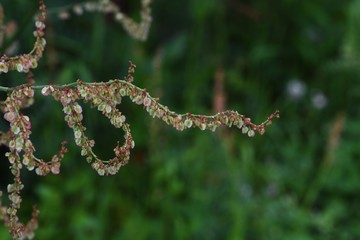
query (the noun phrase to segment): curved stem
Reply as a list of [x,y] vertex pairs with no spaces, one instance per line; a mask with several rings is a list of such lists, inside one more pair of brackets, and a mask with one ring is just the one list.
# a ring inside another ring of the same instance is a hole
[[[67,84],[61,85],[32,85],[26,84],[15,87],[8,87],[0,86],[0,91],[6,92],[10,92],[15,91],[22,88],[26,86],[30,87],[35,90],[41,90],[42,88],[51,86],[55,89],[75,88],[80,85],[96,86],[111,85],[115,83],[126,85],[129,89],[133,89],[140,93],[141,92],[145,93],[147,97],[153,101],[158,102],[158,99],[151,96],[146,90],[139,87],[125,80],[116,79],[105,82],[84,82],[79,79],[75,82]],[[213,115],[209,115],[191,114],[191,116],[199,118],[211,119],[215,119],[215,118],[224,114],[233,113],[231,114],[237,115],[244,119],[246,119],[244,115],[237,113],[239,112],[227,110],[229,111],[220,112]],[[251,125],[254,130],[260,127],[263,128],[266,124],[271,124],[271,120],[275,118],[279,118],[279,110],[277,110],[272,114],[263,122],[260,125],[252,124],[249,118],[247,125]],[[169,114],[178,116],[185,117],[189,115],[189,113],[182,113],[182,114],[171,111],[165,106],[164,106],[159,103],[158,105],[160,109],[166,110]]]

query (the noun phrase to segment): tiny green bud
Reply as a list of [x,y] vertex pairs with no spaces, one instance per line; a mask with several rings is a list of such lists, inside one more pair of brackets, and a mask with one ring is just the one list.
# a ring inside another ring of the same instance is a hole
[[79,113],[78,114],[82,113],[82,108],[79,104],[75,104],[74,107],[75,112]]
[[13,184],[8,184],[7,189],[8,193],[10,193],[14,191],[15,191],[15,185]]
[[105,107],[105,104],[100,104],[98,107],[99,112],[100,111],[104,111]]
[[186,119],[184,123],[187,128],[191,128],[191,127],[193,123],[191,119]]
[[[236,126],[239,128],[242,128],[244,124],[244,122],[241,118],[238,122],[237,120]],[[235,125],[235,122],[234,123]]]
[[242,133],[245,134],[248,132],[249,128],[246,126],[245,125],[242,129]]
[[90,156],[89,155],[86,159],[87,162],[90,163],[91,163],[93,158]]
[[112,107],[110,105],[106,105],[105,110],[106,113],[110,113],[112,109]]
[[63,109],[64,113],[68,115],[71,113],[71,107],[68,105],[66,105]]
[[105,170],[103,168],[99,168],[97,171],[100,176],[104,176],[105,174]]
[[126,90],[123,88],[121,88],[120,91],[120,95],[122,96],[126,96],[127,94],[126,95]]
[[82,134],[83,133],[79,130],[75,130],[74,133],[75,139],[77,139],[81,138]]
[[16,135],[20,132],[20,128],[17,126],[13,125],[11,128],[11,131]]
[[87,154],[87,150],[86,149],[82,149],[81,152],[81,156],[86,156]]
[[2,72],[7,73],[8,71],[8,67],[6,63],[2,62],[0,62],[0,74]]
[[17,65],[16,63],[16,68],[18,72],[23,72],[24,68],[23,70],[23,65],[19,63]]
[[255,135],[255,131],[251,129],[248,131],[248,136],[250,137],[254,137]]

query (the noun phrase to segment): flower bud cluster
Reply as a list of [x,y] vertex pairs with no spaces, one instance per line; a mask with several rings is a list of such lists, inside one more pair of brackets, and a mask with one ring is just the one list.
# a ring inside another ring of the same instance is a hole
[[30,139],[31,131],[31,123],[29,117],[21,113],[20,110],[23,102],[26,102],[26,99],[32,99],[34,95],[34,90],[28,86],[23,86],[18,89],[13,91],[10,96],[6,99],[5,103],[6,105],[4,109],[4,117],[10,124],[10,140],[8,144],[10,151],[7,156],[11,164],[13,164],[15,159],[14,155],[23,152],[22,163],[29,170],[35,170],[38,175],[45,175],[51,172],[55,175],[59,173],[60,164],[66,150],[64,143],[58,155],[53,156],[50,162],[45,162],[41,159],[37,159],[34,155],[35,149]]
[[[71,10],[75,15],[81,15],[85,12],[99,12],[107,14],[112,14],[115,21],[123,25],[124,29],[128,32],[129,35],[135,39],[143,41],[147,39],[148,34],[151,24],[152,20],[151,11],[150,4],[151,6],[151,0],[142,0],[140,15],[141,17],[141,22],[137,23],[132,19],[122,12],[120,8],[116,4],[109,0],[102,0],[98,1],[91,1],[83,3],[74,4]],[[70,10],[62,9],[58,14],[59,18],[64,19],[68,19],[70,16]]]
[[38,17],[35,23],[36,29],[34,32],[34,35],[36,39],[33,50],[28,54],[22,54],[14,57],[10,57],[3,55],[0,59],[0,73],[6,73],[9,71],[27,72],[31,69],[37,68],[39,59],[41,58],[46,44],[46,41],[44,37],[45,24],[46,14],[46,8],[43,0],[40,0],[40,9],[41,13]]
[[[65,114],[65,120],[69,127],[73,129],[75,142],[81,149],[81,155],[86,157],[87,160],[98,173],[100,175],[112,175],[117,173],[121,167],[127,163],[130,157],[130,150],[134,145],[129,125],[125,123],[126,119],[125,117],[116,107],[116,105],[121,103],[121,96],[120,91],[121,85],[114,83],[114,87],[104,83],[96,84],[86,84],[78,81],[76,88],[56,88],[48,86],[44,87],[42,90],[43,95],[51,95],[63,105],[63,110]],[[78,102],[79,98],[87,102],[88,102],[110,120],[110,123],[116,128],[122,128],[125,134],[124,133],[125,142],[121,146],[119,141],[114,149],[115,157],[107,161],[100,160],[92,149],[95,143],[95,141],[88,138],[85,133],[86,128],[82,123],[83,118],[82,109]]]
[[[114,80],[104,83],[85,83],[81,81],[63,86],[48,85],[41,88],[41,93],[45,96],[51,96],[62,104],[66,122],[73,131],[76,145],[81,148],[81,153],[100,176],[116,174],[130,159],[130,150],[135,146],[130,129],[130,125],[126,123],[126,117],[117,109],[117,105],[121,103],[123,97],[129,97],[135,104],[143,106],[150,116],[158,118],[180,131],[191,128],[214,131],[220,126],[235,126],[250,137],[254,136],[256,131],[262,135],[265,131],[265,126],[271,124],[272,119],[279,117],[278,110],[263,123],[259,125],[252,124],[251,119],[239,114],[235,111],[226,111],[210,116],[190,114],[179,114],[170,110],[148,94],[146,90],[133,85],[128,79],[135,69],[135,65],[131,64],[126,80]],[[20,192],[24,187],[20,179],[20,171],[24,165],[29,170],[35,170],[37,174],[42,176],[49,173],[60,174],[61,160],[67,150],[63,145],[58,155],[53,156],[50,162],[46,162],[33,156],[35,149],[30,139],[31,131],[31,123],[29,117],[22,114],[20,110],[33,98],[35,89],[40,87],[24,85],[13,89],[1,107],[5,118],[10,124],[9,132],[1,135],[1,141],[6,143],[11,151],[5,154],[11,165],[10,169],[15,181],[7,186],[10,202],[10,207],[2,207],[0,202],[0,219],[4,220],[14,238],[21,239],[25,237],[32,238],[37,227],[37,217],[38,211],[34,210],[33,216],[27,225],[22,224],[17,217],[17,213],[22,201]],[[78,101],[88,102],[110,120],[111,124],[116,128],[121,128],[124,132],[124,142],[121,146],[119,141],[114,149],[115,156],[108,161],[104,161],[98,158],[93,151],[95,141],[88,138],[85,134],[86,127],[82,124],[83,116],[83,110]]]
[[19,192],[23,189],[23,185],[20,179],[20,170],[22,167],[19,154],[13,151],[10,157],[8,152],[6,155],[8,157],[11,164],[10,168],[11,172],[14,176],[14,183],[8,185],[7,188],[8,193],[8,197],[10,201],[10,207],[5,208],[6,212],[6,224],[8,225],[9,229],[13,236],[21,236],[24,230],[24,224],[20,223],[17,215],[17,212],[21,205],[22,200]]
[[[35,148],[30,140],[31,130],[30,118],[22,113],[21,109],[33,103],[34,89],[41,89],[41,93],[45,96],[51,96],[62,104],[66,122],[73,131],[76,145],[81,148],[81,153],[100,176],[116,174],[130,159],[130,150],[135,146],[129,125],[126,121],[126,117],[117,109],[117,105],[121,104],[123,97],[129,97],[133,103],[140,105],[148,112],[150,116],[159,118],[169,125],[180,131],[191,128],[214,131],[221,126],[235,126],[250,137],[254,136],[256,132],[263,134],[266,126],[271,124],[272,119],[279,117],[278,111],[268,117],[266,121],[259,125],[252,124],[251,119],[234,111],[225,111],[211,116],[191,114],[180,114],[172,111],[158,102],[158,99],[151,97],[147,91],[132,84],[134,79],[132,75],[136,66],[131,63],[125,80],[114,80],[104,83],[85,83],[80,81],[62,86],[29,86],[32,76],[28,75],[29,84],[12,88],[1,87],[2,91],[7,91],[9,94],[6,100],[0,104],[0,109],[4,114],[4,118],[10,125],[10,130],[6,133],[0,132],[0,143],[8,146],[10,151],[5,154],[10,164],[10,170],[15,180],[7,186],[8,197],[11,205],[4,207],[0,200],[0,220],[4,221],[14,239],[34,238],[34,232],[37,227],[38,210],[34,209],[31,220],[25,225],[20,222],[17,213],[21,205],[22,199],[20,193],[24,187],[20,177],[23,166],[41,176],[60,173],[61,161],[67,151],[64,141],[58,154],[53,156],[48,163],[34,156]],[[95,141],[88,138],[85,134],[86,128],[83,124],[83,108],[78,104],[79,99],[89,103],[106,117],[115,128],[121,128],[124,133],[124,140],[122,144],[118,141],[114,150],[115,156],[107,161],[100,160],[93,150]],[[120,22],[128,33],[135,39],[145,40],[152,21],[150,5],[152,0],[142,0],[141,23],[137,23],[122,13],[118,7],[109,0],[100,1],[74,5],[73,10],[75,14],[80,15],[85,11],[97,11],[113,14],[116,21]],[[19,72],[27,72],[31,69],[36,68],[39,60],[42,56],[46,43],[44,36],[46,12],[43,0],[39,0],[41,13],[35,23],[36,29],[34,33],[36,40],[33,50],[29,53],[11,57],[4,55],[0,58],[0,74],[15,70]]]
[[[235,111],[226,111],[210,116],[190,114],[179,114],[169,110],[166,106],[161,105],[158,100],[150,96],[145,89],[142,89],[132,84],[128,79],[135,69],[135,65],[131,64],[126,80],[114,80],[104,83],[86,83],[79,80],[77,83],[68,85],[64,87],[60,86],[44,86],[41,91],[44,96],[52,96],[63,105],[63,110],[65,114],[65,120],[70,128],[73,129],[75,142],[81,149],[81,154],[101,176],[115,174],[119,171],[120,167],[126,164],[130,157],[130,150],[135,144],[131,135],[129,124],[126,123],[126,117],[117,109],[117,105],[121,103],[123,97],[128,97],[136,104],[144,107],[150,116],[158,118],[180,131],[190,128],[198,128],[202,130],[209,130],[214,131],[221,126],[235,126],[250,137],[254,136],[256,132],[263,134],[265,131],[265,124],[269,124],[272,118],[278,118],[278,111],[271,115],[265,122],[260,125],[256,125],[251,122],[251,119],[244,116]],[[114,149],[115,157],[107,161],[100,160],[92,149],[96,141],[88,139],[85,133],[86,128],[82,123],[83,118],[82,109],[78,102],[80,100],[88,102],[110,120],[110,123],[116,128],[123,128],[125,141],[123,145],[118,142]]]
[[24,98],[33,98],[34,92],[32,88],[28,87],[23,87],[17,91],[13,91],[11,95],[5,101],[6,105],[5,109],[4,118],[6,120],[10,123],[10,128],[12,137],[9,143],[9,147],[11,152],[15,152],[19,153],[26,148],[32,148],[32,145],[29,139],[31,132],[31,123],[29,117],[21,113],[20,110]]
[[[66,147],[65,148],[66,141],[64,141],[60,144],[62,145],[60,150],[58,154],[57,155],[53,155],[50,162],[46,162],[43,160],[42,159],[38,160],[37,168],[35,170],[36,174],[40,176],[44,176],[50,173],[56,175],[60,173],[61,162],[64,157],[65,153],[68,151]],[[25,159],[25,156],[31,156],[27,158],[29,160],[32,158],[30,157],[34,157],[31,153],[31,155],[29,153],[25,153],[24,157]]]
[[19,152],[13,152],[5,153],[11,164],[10,168],[11,172],[14,176],[14,181],[12,184],[8,184],[7,188],[8,196],[10,203],[10,207],[2,207],[0,201],[0,219],[3,219],[5,221],[5,225],[9,227],[9,231],[14,239],[26,239],[24,238],[32,239],[34,235],[34,231],[36,230],[38,225],[37,220],[38,213],[37,209],[34,209],[32,217],[30,221],[25,225],[19,221],[17,214],[19,208],[20,210],[22,200],[20,192],[24,187],[21,181],[20,175],[20,171],[22,167]]
[[[150,116],[158,118],[180,131],[191,128],[215,131],[219,126],[238,127],[243,134],[253,137],[256,132],[263,134],[266,126],[271,124],[272,119],[280,117],[278,111],[269,116],[266,121],[259,125],[252,124],[251,119],[234,111],[228,110],[211,116],[191,114],[192,113],[181,114],[171,111],[165,106],[159,103],[158,99],[152,97],[146,90],[138,87],[132,83],[133,79],[132,74],[135,70],[135,65],[131,63],[126,80],[113,80],[103,83],[86,83],[79,80],[75,83],[62,86],[49,85],[45,86],[34,86],[24,85],[14,88],[4,88],[11,93],[0,106],[4,114],[4,119],[10,123],[10,130],[6,133],[0,133],[0,141],[8,146],[11,151],[5,154],[11,165],[10,169],[14,177],[14,182],[8,185],[7,190],[9,194],[10,207],[2,207],[0,201],[0,219],[4,220],[15,238],[22,239],[26,236],[33,237],[33,232],[37,227],[37,210],[34,210],[33,217],[27,225],[20,223],[17,214],[22,201],[20,192],[24,187],[20,179],[20,173],[23,166],[41,176],[51,173],[56,174],[60,173],[61,160],[67,150],[63,143],[58,155],[53,156],[51,161],[47,162],[34,156],[35,149],[30,139],[31,131],[31,123],[29,117],[23,114],[20,110],[33,100],[34,94],[34,89],[41,89],[41,93],[45,96],[51,96],[62,104],[66,122],[73,131],[76,145],[81,148],[81,153],[100,176],[116,174],[130,159],[130,151],[135,145],[131,134],[130,125],[126,123],[126,117],[118,110],[117,105],[121,104],[123,97],[129,97],[132,102],[143,107],[148,112]],[[114,150],[115,156],[109,160],[103,161],[92,151],[95,141],[88,138],[85,133],[86,129],[82,122],[83,118],[83,110],[79,103],[80,99],[89,104],[107,117],[114,128],[121,128],[124,133],[124,142],[122,146],[119,140]]]
[[129,60],[129,64],[130,64],[128,69],[127,76],[125,76],[125,80],[130,83],[133,82],[134,79],[133,74],[135,73],[136,65],[134,64],[130,61]]
[[64,146],[64,142],[58,155],[54,155],[50,162],[45,162],[41,159],[35,158],[34,153],[35,149],[30,139],[31,131],[31,123],[29,117],[21,113],[21,108],[34,97],[34,88],[24,85],[14,89],[4,102],[4,106],[2,110],[4,113],[4,119],[10,123],[10,129],[8,133],[2,135],[10,151],[5,154],[9,161],[11,173],[14,177],[14,182],[7,186],[8,197],[10,201],[10,207],[4,207],[0,206],[0,218],[4,219],[6,225],[10,228],[10,233],[14,239],[32,239],[34,236],[34,232],[38,226],[37,222],[38,210],[34,209],[31,220],[25,225],[19,221],[17,214],[19,208],[20,208],[22,200],[20,192],[24,187],[21,181],[20,174],[24,165],[30,171],[35,169],[35,172],[39,175],[45,175],[51,172],[57,175],[60,171],[61,160],[67,150]]
[[117,93],[118,88],[109,86],[105,84],[98,86],[81,84],[81,82],[77,87],[77,89],[80,94],[82,99],[91,103],[92,106],[98,108],[96,109],[104,115],[110,120],[111,124],[117,128],[121,128],[125,122],[127,118],[115,107],[122,102],[122,98],[121,94]]
[[129,35],[136,39],[144,41],[146,40],[148,35],[152,20],[150,4],[151,4],[151,0],[142,0],[142,6],[140,14],[141,18],[141,22],[137,23],[133,20],[120,12],[116,13],[115,16],[115,20],[121,23],[126,31],[127,31]]
[[[170,110],[165,106],[159,103],[158,100],[152,97],[143,89],[141,89],[132,84],[127,81],[122,83],[122,87],[118,90],[121,96],[128,96],[136,104],[144,106],[144,107],[150,116],[158,118],[162,120],[169,125],[173,126],[176,130],[181,131],[190,128],[198,128],[202,130],[210,130],[214,132],[219,126],[229,126],[227,127],[235,126],[240,129],[241,129],[243,134],[246,134],[250,137],[254,137],[256,132],[264,135],[265,129],[264,124],[256,125],[250,121],[252,120],[244,116],[235,111],[230,111],[230,110],[216,114],[212,116],[199,115],[187,113],[188,114],[179,114]],[[111,85],[113,89],[115,84],[119,85],[122,80],[115,80]],[[278,114],[273,114],[271,118],[266,121],[266,123],[273,118],[278,117]]]

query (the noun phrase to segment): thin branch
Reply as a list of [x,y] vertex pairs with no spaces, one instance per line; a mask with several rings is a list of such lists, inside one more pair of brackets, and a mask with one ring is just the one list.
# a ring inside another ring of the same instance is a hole
[[37,67],[39,59],[42,57],[43,53],[46,43],[44,36],[45,25],[46,13],[46,7],[43,0],[40,0],[40,13],[35,24],[36,28],[34,35],[36,39],[33,49],[27,54],[22,54],[12,57],[8,57],[7,55],[3,55],[0,59],[0,73],[6,73],[9,71],[27,72],[31,69],[33,69]]
[[99,1],[91,1],[79,3],[71,4],[64,6],[50,9],[48,12],[50,14],[58,14],[60,18],[66,18],[70,17],[70,13],[71,9],[76,15],[81,15],[85,12],[100,12],[108,14],[112,14],[116,22],[120,23],[130,36],[137,40],[145,41],[147,39],[152,20],[151,11],[150,4],[151,6],[151,0],[142,0],[140,12],[141,20],[140,24],[136,22],[131,18],[121,11],[121,10],[116,4],[111,1],[107,0],[101,0]]

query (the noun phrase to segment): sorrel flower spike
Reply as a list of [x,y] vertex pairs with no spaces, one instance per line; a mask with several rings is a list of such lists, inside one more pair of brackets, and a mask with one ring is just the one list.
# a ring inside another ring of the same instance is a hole
[[7,55],[2,55],[0,59],[0,73],[6,73],[9,71],[27,72],[31,69],[35,69],[37,67],[39,59],[42,57],[44,49],[46,45],[46,41],[44,36],[45,26],[46,12],[46,8],[43,0],[39,0],[40,8],[40,14],[35,22],[36,29],[33,33],[36,39],[34,46],[30,53],[26,54],[20,54],[16,56],[11,57],[5,56]]

